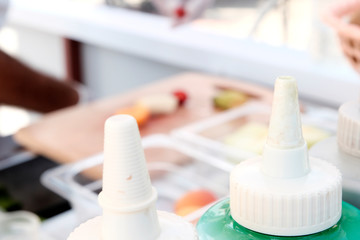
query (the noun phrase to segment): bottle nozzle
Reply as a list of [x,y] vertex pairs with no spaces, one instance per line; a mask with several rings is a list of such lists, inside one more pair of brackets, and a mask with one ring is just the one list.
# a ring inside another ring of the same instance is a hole
[[[99,202],[103,209],[103,240],[128,239],[139,240],[146,236],[150,239],[155,239],[160,233],[160,229],[156,212],[155,203],[157,196],[155,189],[152,187],[147,169],[138,126],[135,119],[128,115],[118,115],[109,118],[105,124],[103,189],[99,196]],[[139,226],[141,226],[141,230],[139,232]]]
[[302,128],[301,123],[299,106],[297,85],[296,80],[292,77],[279,77],[276,81],[275,86],[273,103],[268,135],[267,144],[275,148],[284,149],[293,148],[301,146],[305,143],[302,134]]
[[128,115],[118,115],[109,118],[105,124],[104,151],[104,160],[103,189],[102,194],[114,200],[113,201],[116,206],[112,207],[120,208],[123,206],[136,205],[151,197],[152,193],[152,188],[141,143],[141,139],[137,125],[136,120],[132,117]]
[[281,77],[276,80],[273,105],[268,140],[264,147],[263,155],[240,163],[232,172],[230,178],[230,203],[231,215],[235,221],[241,225],[254,231],[271,235],[286,236],[299,236],[312,234],[330,228],[341,218],[341,174],[335,167],[325,161],[308,156],[307,145],[302,136],[298,93],[295,79],[291,77]]
[[105,132],[103,188],[99,196],[99,203],[103,210],[103,215],[92,219],[81,225],[69,236],[68,240],[80,240],[84,239],[103,240],[117,240],[121,239],[132,240],[167,240],[171,239],[186,240],[198,240],[197,235],[193,225],[180,217],[170,213],[160,211],[156,211],[157,192],[152,186],[147,168],[138,127],[136,120],[132,117],[128,115],[116,115],[108,119],[105,124]]
[[307,147],[302,134],[302,128],[300,116],[300,110],[298,98],[298,93],[296,80],[292,77],[279,77],[275,83],[274,96],[269,128],[268,138],[264,148],[263,161],[263,172],[267,175],[274,177],[285,178],[289,178],[303,176],[309,172],[309,165]]

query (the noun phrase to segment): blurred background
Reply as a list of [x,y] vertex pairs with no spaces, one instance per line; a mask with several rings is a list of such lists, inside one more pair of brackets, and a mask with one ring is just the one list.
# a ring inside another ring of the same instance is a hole
[[[277,75],[295,75],[299,81],[300,96],[335,107],[341,103],[356,96],[359,83],[358,77],[342,55],[337,39],[333,31],[320,20],[321,12],[332,0],[219,0],[210,5],[199,18],[190,23],[173,28],[170,19],[159,15],[152,2],[137,0],[75,0],[69,1],[43,0],[12,0],[10,4],[6,23],[0,33],[0,47],[6,52],[20,59],[36,69],[61,79],[70,74],[86,85],[89,95],[94,99],[116,94],[176,73],[187,71],[198,71],[229,76],[270,86]],[[32,121],[38,115],[1,105],[0,110],[0,135],[8,135]],[[326,86],[320,95],[313,82],[318,86]],[[72,60],[75,66],[68,66]]]
[[[101,213],[96,196],[101,190],[101,177],[104,121],[113,114],[129,114],[135,117],[139,125],[152,182],[159,192],[158,208],[185,216],[188,221],[195,222],[204,211],[203,207],[228,195],[228,174],[236,163],[261,153],[266,140],[274,81],[279,76],[293,76],[297,79],[301,106],[304,137],[310,147],[326,139],[332,139],[334,147],[339,106],[347,101],[359,99],[360,39],[360,0],[352,13],[347,14],[329,6],[333,4],[342,4],[342,0],[8,0],[0,0],[0,117],[0,240],[5,229],[3,222],[16,222],[16,215],[8,215],[1,211],[26,210],[29,233],[34,229],[44,235],[30,239],[64,240],[78,224]],[[360,207],[359,177],[355,177],[350,194],[345,200]],[[177,206],[202,198],[206,200],[199,205],[181,208]],[[330,21],[328,14],[338,17],[338,22]],[[340,23],[352,26],[346,32]],[[360,168],[346,165],[350,172]],[[212,176],[212,185],[208,185],[208,176]],[[342,176],[360,176],[356,173]]]

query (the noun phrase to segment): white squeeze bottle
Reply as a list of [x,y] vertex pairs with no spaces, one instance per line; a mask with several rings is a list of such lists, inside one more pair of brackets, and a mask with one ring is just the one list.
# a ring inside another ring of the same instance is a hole
[[343,180],[342,186],[343,188],[343,199],[359,208],[360,206],[360,101],[352,101],[342,105],[339,109],[339,114],[337,134],[337,137],[332,137],[318,143],[311,148],[310,153],[314,156],[322,158],[337,166],[342,174]]
[[102,191],[99,195],[99,203],[103,210],[103,215],[92,219],[82,224],[69,235],[68,240],[194,240],[198,239],[195,229],[192,225],[176,215],[169,213],[156,210],[157,191],[152,186],[147,168],[138,127],[136,121],[133,117],[126,115],[118,115],[109,118],[105,123],[103,185]]
[[274,96],[267,140],[264,146],[263,155],[252,158],[242,162],[233,169],[230,176],[230,199],[225,199],[212,206],[200,219],[197,224],[197,229],[200,240],[288,240],[292,239],[311,240],[360,240],[360,210],[342,200],[341,183],[341,175],[339,170],[324,159],[309,157],[307,145],[303,137],[296,80],[291,77],[279,77],[275,82]]

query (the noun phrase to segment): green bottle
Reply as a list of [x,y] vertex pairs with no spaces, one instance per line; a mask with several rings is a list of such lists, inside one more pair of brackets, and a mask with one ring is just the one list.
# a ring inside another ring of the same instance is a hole
[[229,203],[229,199],[225,199],[212,207],[202,216],[197,225],[197,229],[200,240],[243,240],[288,240],[292,239],[299,240],[326,240],[330,239],[339,240],[356,240],[360,239],[360,212],[357,208],[345,202],[342,203],[342,217],[335,225],[321,232],[309,235],[289,237],[277,236],[262,234],[248,229],[240,225],[231,217]]
[[276,81],[275,85],[273,105],[267,142],[264,147],[263,155],[240,163],[232,172],[230,178],[230,199],[223,200],[208,210],[200,219],[197,226],[198,235],[200,240],[237,240],[244,239],[248,240],[275,239],[307,239],[356,240],[360,239],[360,210],[342,201],[341,188],[341,175],[338,169],[325,161],[308,156],[307,145],[302,136],[301,123],[296,80],[291,77],[279,77]]

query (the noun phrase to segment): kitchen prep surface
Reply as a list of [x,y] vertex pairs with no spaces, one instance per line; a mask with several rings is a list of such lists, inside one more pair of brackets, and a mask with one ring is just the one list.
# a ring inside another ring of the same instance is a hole
[[245,92],[252,100],[258,100],[270,103],[272,98],[272,93],[268,89],[244,82],[231,80],[226,78],[194,73],[184,73],[163,80],[120,95],[96,101],[91,103],[62,110],[46,115],[42,119],[30,126],[20,130],[15,136],[15,139],[26,148],[36,153],[41,154],[60,163],[66,163],[73,162],[93,155],[101,151],[103,146],[103,124],[108,117],[114,114],[119,109],[132,105],[136,100],[144,95],[171,92],[180,89],[188,93],[189,99],[185,105],[174,113],[169,115],[155,117],[145,126],[140,129],[141,135],[144,136],[155,133],[167,133],[173,129],[204,118],[216,115],[219,111],[213,107],[212,99],[219,88],[228,88]]

